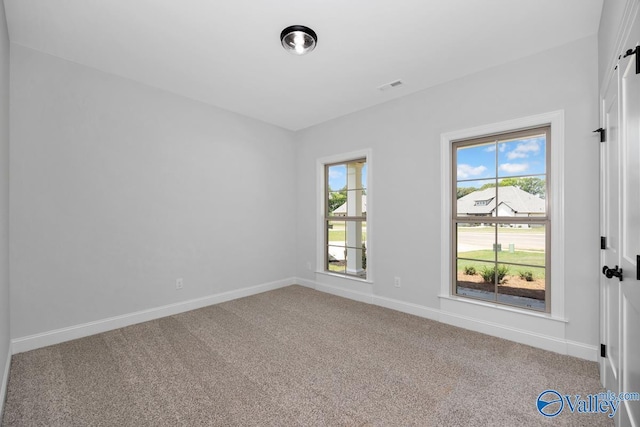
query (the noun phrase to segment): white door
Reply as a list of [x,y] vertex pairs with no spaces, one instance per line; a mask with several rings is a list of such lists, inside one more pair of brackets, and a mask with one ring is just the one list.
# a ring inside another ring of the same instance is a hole
[[601,235],[605,237],[605,244],[606,250],[601,251],[603,273],[601,277],[601,341],[606,347],[606,357],[600,359],[601,381],[606,389],[618,393],[619,389],[620,353],[619,330],[619,307],[620,287],[617,279],[605,276],[606,268],[613,269],[620,264],[620,247],[619,199],[620,193],[619,142],[619,122],[618,73],[616,72],[610,82],[602,102],[604,137],[606,141],[601,146]]
[[[607,239],[607,249],[602,251],[603,271],[601,282],[601,330],[603,341],[606,346],[606,357],[601,359],[601,371],[603,383],[606,388],[617,393],[640,393],[640,163],[640,74],[636,74],[636,58],[640,53],[640,47],[635,52],[621,59],[603,101],[603,120],[607,138],[602,148],[601,188],[602,192],[602,230]],[[640,400],[622,400],[616,416],[616,426],[640,426]],[[634,48],[640,44],[640,20],[636,19],[629,37],[628,46]]]

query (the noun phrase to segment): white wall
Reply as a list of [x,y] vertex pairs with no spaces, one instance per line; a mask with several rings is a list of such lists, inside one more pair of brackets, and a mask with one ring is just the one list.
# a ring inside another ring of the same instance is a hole
[[598,36],[598,58],[599,80],[601,86],[606,83],[617,61],[617,57],[623,50],[633,46],[620,46],[619,29],[633,4],[639,0],[604,0],[603,7],[600,20]]
[[[13,339],[290,277],[295,274],[295,183],[293,134],[282,129],[15,45],[11,49],[11,227],[11,331]],[[184,277],[184,290],[175,290],[175,280]]]
[[[487,328],[481,330],[493,333],[501,329],[511,339],[526,332],[534,345],[538,335],[548,336],[547,347],[558,350],[568,342],[574,343],[588,354],[581,356],[595,359],[595,347],[598,342],[598,192],[599,142],[591,131],[598,127],[598,81],[597,44],[594,36],[445,84],[310,128],[297,134],[298,276],[309,284],[321,288],[329,285],[342,294],[352,289],[367,294],[367,287],[358,282],[330,277],[308,271],[306,263],[316,259],[316,251],[321,243],[316,240],[317,200],[315,159],[371,147],[374,162],[372,191],[375,197],[374,215],[369,236],[375,252],[369,263],[375,279],[369,291],[376,298],[362,299],[419,312],[444,320],[445,303],[439,298],[441,263],[448,263],[448,255],[440,253],[441,208],[440,204],[441,188],[440,136],[444,133],[564,109],[565,119],[565,172],[566,314],[567,322],[542,323],[535,316],[523,317],[517,331],[509,330],[511,315],[493,316],[471,306],[468,314]],[[402,277],[402,288],[393,287],[393,276]]]
[[9,298],[9,68],[10,52],[8,35],[3,2],[0,2],[0,420],[4,403],[5,381],[5,368],[9,362],[10,331]]

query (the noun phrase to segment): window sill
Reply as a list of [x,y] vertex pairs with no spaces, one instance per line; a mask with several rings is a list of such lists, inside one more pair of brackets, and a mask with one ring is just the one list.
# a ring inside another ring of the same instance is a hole
[[508,312],[521,314],[543,319],[564,323],[568,323],[568,319],[553,316],[551,313],[547,313],[537,312],[529,310],[521,309],[500,304],[458,297],[453,295],[439,295],[439,298],[451,301],[479,306],[489,308],[491,308]]
[[339,278],[354,281],[362,283],[373,284],[373,281],[369,279],[364,279],[353,276],[352,276],[324,271],[317,271],[314,273]]

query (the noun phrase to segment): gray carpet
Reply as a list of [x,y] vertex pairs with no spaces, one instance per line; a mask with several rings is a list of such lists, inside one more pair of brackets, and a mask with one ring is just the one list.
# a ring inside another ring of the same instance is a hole
[[601,392],[596,363],[575,359],[374,306],[351,301],[298,286],[293,286],[13,356],[3,426],[244,426],[263,425],[430,426],[614,425],[605,415],[572,414],[565,409],[557,418],[547,419],[538,413],[534,404],[539,393],[550,388],[569,394],[587,394]]

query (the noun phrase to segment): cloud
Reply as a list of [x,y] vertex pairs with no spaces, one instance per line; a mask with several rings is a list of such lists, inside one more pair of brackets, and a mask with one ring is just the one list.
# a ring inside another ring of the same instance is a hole
[[529,169],[529,164],[527,163],[505,163],[501,165],[500,165],[499,169],[502,171],[513,174],[514,173],[519,173],[524,172]]
[[[495,152],[496,150],[496,145],[494,144],[489,146],[483,151],[488,152]],[[502,143],[500,144],[499,145],[499,152],[504,152],[507,146],[507,144]]]
[[507,158],[510,160],[521,158],[527,158],[531,152],[535,154],[540,151],[540,145],[537,139],[530,139],[522,142],[517,145],[515,149],[507,153]]
[[338,170],[331,168],[329,170],[329,178],[331,178],[335,179],[344,177],[345,175],[343,171]]
[[457,177],[463,179],[480,175],[484,173],[488,169],[482,165],[474,167],[470,165],[464,164],[459,164],[457,170]]

